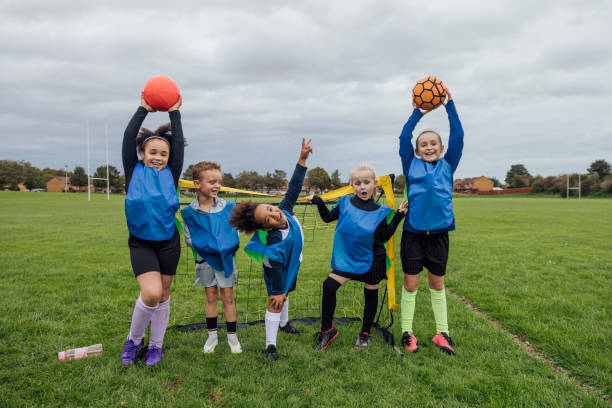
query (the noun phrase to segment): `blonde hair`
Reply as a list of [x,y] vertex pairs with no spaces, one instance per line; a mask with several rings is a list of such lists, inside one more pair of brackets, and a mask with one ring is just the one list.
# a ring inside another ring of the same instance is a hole
[[439,133],[433,130],[423,130],[417,137],[415,143],[415,147],[418,152],[418,144],[419,138],[423,135],[427,133],[432,133],[436,135],[438,137],[440,145],[442,145],[442,142],[441,137]]
[[375,169],[371,166],[366,164],[362,164],[357,166],[352,169],[350,175],[349,182],[352,186],[353,178],[353,177],[356,172],[363,171],[369,171],[371,174],[373,179],[376,179],[376,174]]
[[214,162],[207,161],[203,161],[196,164],[192,169],[192,176],[193,180],[200,180],[200,178],[203,172],[210,170],[217,170],[221,171],[221,167],[218,163]]

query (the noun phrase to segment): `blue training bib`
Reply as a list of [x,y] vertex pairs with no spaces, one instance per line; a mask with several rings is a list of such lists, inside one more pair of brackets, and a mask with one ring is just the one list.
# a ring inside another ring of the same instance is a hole
[[382,206],[374,211],[367,211],[359,209],[351,203],[351,197],[347,196],[342,196],[338,204],[339,212],[339,219],[335,230],[332,259],[331,264],[332,269],[345,272],[357,274],[362,274],[366,273],[371,269],[373,261],[374,243],[374,233],[376,229],[387,215],[392,211],[390,207]]
[[289,230],[288,235],[280,242],[270,245],[266,245],[259,233],[256,232],[245,248],[245,252],[254,259],[259,262],[263,262],[263,257],[267,257],[272,260],[283,264],[282,277],[282,285],[284,293],[288,292],[296,281],[299,270],[303,245],[303,239],[301,227],[296,218],[287,211],[282,210],[287,219]]
[[132,235],[138,238],[153,241],[167,240],[173,237],[175,229],[174,216],[179,207],[179,201],[171,172],[167,167],[158,172],[156,168],[143,166],[141,162],[135,166],[129,185],[129,189],[125,201],[125,212],[128,229]]
[[227,201],[225,207],[222,211],[214,213],[202,213],[195,211],[190,205],[181,210],[183,219],[189,230],[191,237],[192,246],[203,259],[215,270],[223,270],[227,278],[233,273],[234,267],[233,257],[239,246],[239,238],[238,231],[228,223],[232,209],[236,204],[235,202]]
[[438,160],[436,164],[432,164],[415,157],[412,161],[407,178],[409,187],[408,192],[410,225],[416,230],[425,231],[437,230],[449,227],[454,221],[452,201],[452,174],[450,165],[444,159]]

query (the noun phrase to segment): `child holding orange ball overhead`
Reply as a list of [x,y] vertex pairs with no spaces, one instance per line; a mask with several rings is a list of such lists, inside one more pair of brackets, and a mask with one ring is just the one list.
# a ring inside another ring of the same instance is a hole
[[421,111],[413,101],[414,109],[400,136],[400,147],[399,151],[406,183],[406,191],[409,202],[409,209],[404,222],[401,244],[401,255],[404,278],[401,305],[402,344],[406,351],[414,353],[418,351],[417,339],[414,335],[412,326],[420,272],[425,267],[428,271],[428,280],[437,333],[432,340],[435,345],[448,354],[455,354],[448,328],[446,300],[444,284],[449,247],[448,232],[455,229],[455,225],[452,201],[453,175],[461,158],[463,146],[463,130],[451,94],[444,85],[448,98],[445,104],[450,126],[449,145],[446,154],[442,157],[444,149],[440,135],[432,130],[423,131],[417,137],[414,149],[411,140],[413,131],[419,121],[428,111]]

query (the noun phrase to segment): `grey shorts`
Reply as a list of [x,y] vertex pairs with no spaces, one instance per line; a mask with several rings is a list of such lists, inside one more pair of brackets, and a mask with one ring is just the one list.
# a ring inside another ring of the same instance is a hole
[[234,269],[231,275],[226,278],[223,270],[219,271],[214,269],[206,262],[196,263],[195,272],[195,279],[194,286],[198,286],[211,287],[215,286],[219,288],[223,288],[234,287],[237,282],[237,270],[234,258]]

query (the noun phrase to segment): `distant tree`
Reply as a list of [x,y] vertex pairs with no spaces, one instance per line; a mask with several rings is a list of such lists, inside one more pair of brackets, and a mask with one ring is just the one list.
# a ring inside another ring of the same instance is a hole
[[610,194],[611,192],[612,194],[612,176],[608,175],[610,176],[606,176],[604,179],[600,184],[600,188],[602,192]]
[[528,187],[530,186],[531,178],[528,176],[523,176],[515,175],[512,180],[511,188],[517,188]]
[[193,180],[192,173],[193,168],[194,164],[191,164],[185,169],[183,173],[182,178],[186,180]]
[[314,188],[321,192],[327,189],[331,186],[331,180],[326,170],[320,167],[315,167],[307,172],[308,182],[308,188]]
[[501,187],[502,185],[501,183],[497,178],[493,177],[488,177],[492,182],[493,180],[494,187]]
[[331,187],[336,189],[341,187],[342,185],[342,183],[340,179],[340,174],[338,170],[339,169],[337,169],[333,171],[330,177]]
[[76,166],[70,178],[70,182],[72,186],[78,186],[76,187],[86,186],[87,184],[87,180],[88,178],[83,167],[77,166]]
[[[109,183],[112,190],[118,190],[122,188],[122,186],[119,180],[120,175],[119,170],[114,166],[110,165],[108,166],[109,178]],[[106,178],[106,165],[98,167],[95,172],[93,176],[95,178]],[[99,188],[106,188],[106,180],[93,180],[94,187]]]
[[257,173],[257,171],[241,171],[236,177],[236,187],[238,188],[250,190],[259,190],[265,187],[264,178]]
[[41,171],[35,168],[30,168],[32,169],[28,169],[24,184],[28,189],[41,188],[46,188],[46,182],[44,177]]
[[285,183],[286,173],[285,171],[279,169],[275,169],[273,174],[267,173],[268,183],[269,189],[272,189],[279,190],[284,187]]
[[[506,184],[511,188],[525,187],[525,176],[529,180],[531,176],[523,164],[513,164],[510,169],[507,173],[505,180]],[[514,179],[518,177],[524,177],[519,180]],[[529,186],[529,181],[527,181],[527,186]]]
[[123,190],[125,186],[126,181],[125,179],[125,175],[121,174],[123,175],[120,175],[117,182],[118,184],[118,191],[123,191]]
[[594,175],[592,174],[597,174],[600,179],[604,179],[608,175],[612,174],[612,166],[605,160],[602,159],[593,161],[590,166],[587,170],[589,174]]
[[405,187],[406,181],[406,179],[404,175],[402,173],[395,178],[394,184],[394,188],[396,191],[400,191],[403,192]]
[[24,161],[0,160],[0,187],[7,185],[10,186],[15,186],[16,189],[18,183],[24,182],[26,177],[25,170],[26,166],[31,166],[30,163]]
[[223,173],[222,178],[222,186],[229,187],[235,187],[236,183],[236,182],[234,178],[231,173]]

